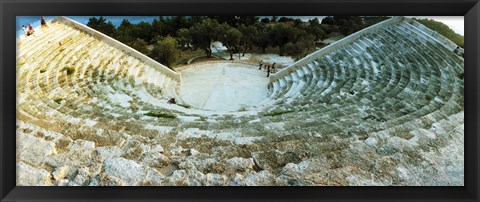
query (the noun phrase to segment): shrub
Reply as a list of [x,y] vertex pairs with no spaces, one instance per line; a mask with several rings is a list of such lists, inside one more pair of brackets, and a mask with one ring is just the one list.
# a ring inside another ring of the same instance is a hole
[[126,44],[128,45],[134,49],[144,54],[148,54],[149,52],[148,45],[143,39],[137,38],[135,40],[128,43]]
[[174,38],[170,37],[167,37],[162,40],[157,42],[154,46],[154,47],[150,53],[150,57],[151,57],[155,60],[171,68],[172,63],[178,58],[179,53],[178,46]]

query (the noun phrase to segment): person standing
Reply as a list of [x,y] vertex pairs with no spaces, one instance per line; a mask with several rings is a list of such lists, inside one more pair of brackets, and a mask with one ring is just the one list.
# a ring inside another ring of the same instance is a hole
[[32,35],[34,32],[33,28],[30,23],[28,26],[27,36]]
[[263,64],[263,60],[260,60],[259,63],[259,70],[261,70]]
[[270,73],[270,66],[267,66],[267,77],[269,77]]
[[277,63],[273,63],[271,69],[273,74],[274,72],[275,74],[275,64]]
[[48,28],[48,26],[44,17],[43,15],[41,18],[41,27],[44,28]]

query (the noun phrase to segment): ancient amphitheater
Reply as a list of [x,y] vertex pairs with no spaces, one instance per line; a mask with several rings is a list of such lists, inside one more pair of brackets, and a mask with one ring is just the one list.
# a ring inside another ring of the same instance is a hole
[[266,95],[258,104],[235,111],[215,111],[167,103],[170,97],[182,102],[182,73],[175,72],[126,46],[89,28],[60,16],[50,23],[50,28],[41,31],[30,37],[19,37],[17,43],[17,185],[99,186],[108,185],[315,185],[451,185],[462,186],[464,182],[464,79],[464,60],[452,52],[455,47],[453,43],[411,19],[395,17],[353,34],[298,61],[270,77],[263,87]]

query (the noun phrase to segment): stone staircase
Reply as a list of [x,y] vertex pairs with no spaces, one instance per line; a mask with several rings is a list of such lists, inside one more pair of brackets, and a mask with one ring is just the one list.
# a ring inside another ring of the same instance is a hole
[[33,36],[17,38],[17,185],[285,185],[463,185],[463,124],[464,100],[463,59],[453,54],[453,47],[440,36],[434,37],[414,21],[401,17],[396,17],[358,32],[314,53],[271,76],[268,98],[255,110],[235,113],[217,114],[166,103],[171,98],[177,98],[181,82],[180,76],[108,37],[65,18],[59,18],[50,23],[49,28],[37,31]]

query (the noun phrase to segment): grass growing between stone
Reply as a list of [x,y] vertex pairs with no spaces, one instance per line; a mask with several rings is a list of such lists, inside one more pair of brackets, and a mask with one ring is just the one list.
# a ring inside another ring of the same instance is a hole
[[248,111],[249,110],[245,107],[242,107],[237,110],[240,112]]
[[66,71],[68,75],[72,74],[75,70],[73,67],[67,66],[63,68],[59,71]]
[[154,112],[149,112],[143,115],[150,116],[159,118],[163,118],[174,119],[176,118],[176,115],[168,113]]
[[63,99],[64,98],[54,98],[56,99],[52,100],[58,104],[60,104]]
[[189,108],[187,109],[191,108],[191,106],[187,104],[179,104],[177,105],[181,106],[185,108]]
[[279,111],[274,111],[267,113],[263,114],[263,116],[276,116],[285,114],[290,113],[295,111],[292,110],[283,110]]

